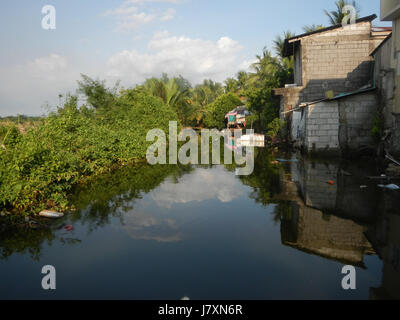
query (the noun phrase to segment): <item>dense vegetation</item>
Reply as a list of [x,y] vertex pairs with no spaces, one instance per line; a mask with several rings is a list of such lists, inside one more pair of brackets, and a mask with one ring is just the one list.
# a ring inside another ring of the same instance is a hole
[[[0,206],[18,212],[37,212],[44,208],[68,209],[68,195],[73,186],[91,176],[103,173],[114,167],[136,162],[144,159],[149,143],[145,141],[147,131],[154,128],[159,128],[168,132],[169,120],[178,120],[176,113],[159,99],[134,90],[122,90],[118,95],[114,95],[108,104],[94,108],[89,108],[85,106],[78,108],[76,96],[69,96],[64,106],[46,118],[43,124],[22,135],[15,127],[7,128],[0,156]],[[81,89],[94,84],[86,81],[80,85]]]

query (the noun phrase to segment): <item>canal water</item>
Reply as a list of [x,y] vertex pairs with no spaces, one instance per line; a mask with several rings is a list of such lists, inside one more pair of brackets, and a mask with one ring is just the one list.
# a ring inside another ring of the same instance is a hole
[[[340,162],[304,159],[293,154],[275,155],[264,149],[255,149],[255,172],[249,177],[237,177],[233,166],[165,166],[126,168],[100,178],[76,191],[73,200],[79,210],[57,221],[51,221],[35,229],[29,228],[25,224],[9,225],[3,218],[0,222],[0,299],[166,299],[176,300],[185,297],[192,299],[364,299],[400,298],[400,220],[398,191],[385,191],[377,187],[377,182],[366,177],[381,174],[365,161],[353,162]],[[41,288],[42,268],[47,264],[56,268],[56,290],[46,291]],[[343,290],[342,285],[342,268],[347,265],[356,266],[356,290]],[[289,161],[276,164],[278,157]]]

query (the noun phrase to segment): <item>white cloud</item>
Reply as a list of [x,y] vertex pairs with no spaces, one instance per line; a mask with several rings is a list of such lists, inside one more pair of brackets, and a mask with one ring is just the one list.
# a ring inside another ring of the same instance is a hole
[[194,83],[199,83],[205,78],[210,78],[219,81],[223,81],[245,67],[241,58],[240,53],[243,48],[238,42],[228,37],[221,37],[218,41],[214,41],[199,39],[194,39],[183,36],[171,36],[168,32],[164,31],[155,34],[148,44],[149,53],[142,53],[135,50],[130,51],[126,50],[116,53],[109,59],[108,64],[109,69],[108,76],[120,79],[128,84],[137,83],[142,81],[151,76],[158,76],[164,72],[173,75],[181,75]]
[[216,199],[223,203],[227,203],[231,202],[244,194],[246,188],[242,185],[237,183],[236,176],[231,173],[226,171],[223,167],[219,166],[211,170],[198,168],[194,173],[182,177],[179,184],[175,184],[170,181],[165,182],[158,188],[149,194],[159,207],[170,208],[175,204],[183,204],[193,202],[199,202]]
[[107,11],[103,16],[112,16],[116,19],[117,25],[116,31],[127,32],[134,30],[142,26],[155,21],[167,21],[171,20],[175,17],[176,11],[170,7],[164,11],[158,11],[146,12],[138,8],[143,4],[151,2],[159,2],[170,3],[175,4],[180,2],[177,0],[126,0],[116,9]]
[[48,103],[54,107],[58,102],[58,93],[64,94],[69,91],[73,92],[76,88],[76,82],[80,77],[80,72],[85,72],[83,66],[71,65],[67,57],[54,53],[46,56],[33,59],[23,64],[0,67],[0,105],[0,116],[10,115],[18,113],[32,115],[42,114],[47,112],[41,107]]
[[175,17],[176,11],[174,9],[170,8],[165,11],[165,12],[161,14],[160,19],[162,21],[167,21],[171,20]]
[[56,77],[58,77],[60,72],[65,72],[68,66],[67,59],[66,57],[55,54],[51,54],[48,56],[39,58],[32,60],[34,61],[29,62],[25,65],[17,66],[20,72],[25,72],[34,77],[37,77],[41,79],[55,80]]
[[69,56],[53,53],[40,57],[33,58],[29,61],[15,65],[0,65],[0,116],[10,115],[20,113],[32,115],[42,114],[47,111],[41,107],[47,104],[55,106],[59,103],[58,94],[74,93],[77,87],[76,81],[80,79],[81,73],[97,78],[105,79],[111,85],[117,80],[121,80],[123,86],[128,87],[141,83],[147,78],[167,73],[171,76],[181,75],[195,84],[202,82],[206,78],[222,82],[228,77],[234,76],[239,70],[246,70],[252,61],[245,61],[240,43],[228,37],[222,37],[215,41],[184,36],[174,36],[165,31],[161,31],[154,34],[147,44],[148,49],[143,51],[133,50],[124,50],[113,54],[104,60],[85,56]]
[[124,223],[123,227],[125,230],[132,238],[142,240],[148,240],[171,243],[180,241],[182,236],[178,226],[177,221],[161,214],[148,211],[143,211],[139,209],[136,209],[124,214]]

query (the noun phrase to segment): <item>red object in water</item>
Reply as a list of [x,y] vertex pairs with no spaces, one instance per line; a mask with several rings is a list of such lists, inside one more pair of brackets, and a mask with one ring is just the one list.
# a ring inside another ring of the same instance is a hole
[[336,183],[333,181],[328,181],[328,184],[332,186]]
[[74,229],[73,226],[69,225],[67,226],[65,226],[65,230],[68,231],[72,231]]

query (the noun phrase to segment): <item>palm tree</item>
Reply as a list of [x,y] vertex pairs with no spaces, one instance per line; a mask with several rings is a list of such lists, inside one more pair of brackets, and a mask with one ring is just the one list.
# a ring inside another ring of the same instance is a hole
[[237,75],[237,82],[239,90],[239,91],[243,91],[247,89],[248,85],[249,77],[248,73],[244,71],[239,71]]
[[313,24],[311,25],[306,25],[303,27],[303,31],[306,33],[309,33],[323,29],[324,29],[324,26],[320,25],[317,25]]
[[352,6],[354,7],[356,16],[355,17],[356,19],[359,18],[360,9],[356,2],[356,1],[351,2],[347,0],[339,0],[335,2],[336,8],[337,9],[332,11],[324,10],[325,13],[328,17],[331,25],[338,25],[343,23],[345,17],[349,14],[346,12],[342,12],[345,10],[343,10],[345,6]]
[[255,86],[260,85],[265,82],[275,78],[276,74],[280,70],[282,66],[279,59],[276,57],[272,56],[271,52],[265,48],[264,49],[262,55],[257,55],[256,57],[258,61],[254,63],[251,67],[254,73],[249,74],[248,82],[250,86]]
[[276,54],[282,59],[283,59],[284,51],[283,53],[284,48],[285,40],[291,38],[295,36],[291,31],[287,31],[283,33],[283,36],[280,35],[276,36],[275,40],[273,41],[274,45],[274,49]]
[[225,93],[237,93],[239,89],[239,85],[237,80],[233,78],[227,78],[224,83],[225,83]]
[[197,126],[201,126],[205,117],[206,117],[208,110],[208,106],[215,101],[218,97],[224,93],[224,87],[220,83],[209,80],[204,80],[202,84],[196,86],[191,92],[191,97],[190,101],[191,109],[191,113],[190,120],[195,121]]
[[153,78],[146,80],[142,87],[151,94],[162,99],[164,102],[166,104],[172,108],[177,109],[182,102],[187,96],[189,92],[189,88],[181,87],[179,84],[179,79],[174,78],[168,79],[164,75],[162,79]]

